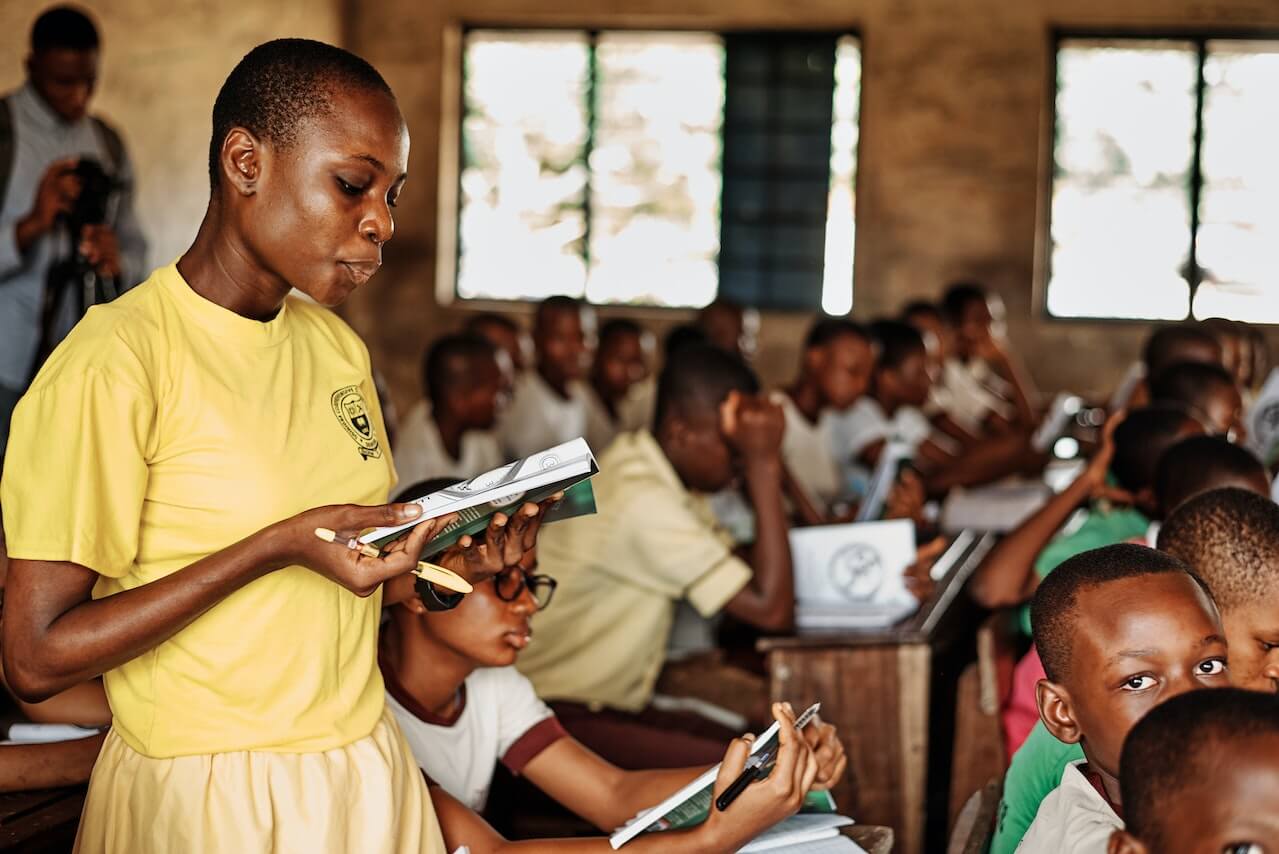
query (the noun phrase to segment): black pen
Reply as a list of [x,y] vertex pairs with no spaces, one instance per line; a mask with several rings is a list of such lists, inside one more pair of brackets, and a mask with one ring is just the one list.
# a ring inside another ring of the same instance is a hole
[[[743,771],[715,801],[716,808],[720,811],[725,811],[732,803],[752,782],[767,777],[779,746],[779,741],[774,741],[770,746],[762,748],[748,757]],[[794,725],[797,734],[813,719],[820,709],[820,703],[814,703],[799,716]]]
[[748,757],[745,769],[716,800],[715,804],[718,811],[726,811],[735,799],[742,794],[750,784],[767,776],[767,767],[774,757],[772,749],[765,749]]

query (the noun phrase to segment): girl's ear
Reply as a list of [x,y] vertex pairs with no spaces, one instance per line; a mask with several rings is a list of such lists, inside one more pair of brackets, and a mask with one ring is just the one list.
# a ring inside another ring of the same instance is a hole
[[1082,734],[1074,717],[1069,694],[1063,686],[1042,678],[1036,685],[1036,697],[1041,719],[1051,734],[1063,743],[1080,743]]
[[263,150],[260,142],[247,128],[235,127],[229,131],[224,139],[220,150],[219,163],[222,178],[241,195],[252,195],[256,193],[261,175]]
[[1115,830],[1108,841],[1107,854],[1150,854],[1146,845],[1124,830]]
[[383,602],[384,608],[400,604],[414,614],[423,614],[427,611],[417,594],[415,586],[415,576],[406,572],[404,575],[397,576],[384,583]]

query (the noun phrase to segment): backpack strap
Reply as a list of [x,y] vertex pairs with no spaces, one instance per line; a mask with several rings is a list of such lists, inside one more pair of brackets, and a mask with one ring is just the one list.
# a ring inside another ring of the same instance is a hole
[[111,126],[97,116],[90,116],[106,149],[111,162],[106,165],[110,174],[117,175],[125,162],[124,146],[121,138]]
[[16,146],[11,97],[0,98],[0,205],[4,204],[16,153]]

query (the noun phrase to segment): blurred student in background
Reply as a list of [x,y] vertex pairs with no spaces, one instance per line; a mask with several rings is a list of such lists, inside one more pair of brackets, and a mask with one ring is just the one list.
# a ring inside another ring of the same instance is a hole
[[1001,299],[973,282],[962,282],[949,286],[941,302],[941,310],[950,332],[951,350],[945,364],[941,380],[948,392],[949,414],[966,431],[978,436],[988,432],[1005,432],[1013,428],[1028,430],[1037,422],[1033,401],[1036,392],[1027,374],[1011,353],[1005,340],[1004,307]]
[[595,342],[595,314],[589,305],[568,297],[554,296],[546,299],[537,308],[534,321],[533,340],[536,361],[534,367],[516,377],[512,401],[498,427],[500,444],[509,459],[521,458],[587,434],[587,397],[589,391],[583,382]]
[[504,461],[494,430],[499,415],[509,395],[511,367],[507,353],[494,347],[488,340],[473,334],[454,334],[438,339],[430,348],[424,360],[422,378],[425,398],[408,412],[400,425],[394,449],[397,474],[406,483],[440,476],[462,481],[499,467]]
[[590,376],[590,392],[587,396],[587,415],[586,438],[595,454],[601,454],[618,434],[648,427],[652,417],[654,386],[650,380],[655,352],[655,337],[636,322],[623,318],[614,318],[602,324]]

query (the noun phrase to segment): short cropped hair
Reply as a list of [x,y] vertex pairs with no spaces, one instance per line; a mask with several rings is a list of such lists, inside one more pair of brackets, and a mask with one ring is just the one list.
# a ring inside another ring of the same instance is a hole
[[1228,610],[1244,604],[1274,600],[1279,594],[1279,506],[1269,499],[1246,490],[1234,487],[1213,490],[1191,498],[1175,510],[1161,526],[1157,543],[1159,549],[1189,564],[1205,582],[1222,608]]
[[940,322],[944,320],[942,313],[937,305],[927,300],[914,300],[905,305],[901,311],[900,315],[900,319],[907,323],[912,316],[926,315]]
[[1189,691],[1158,705],[1136,724],[1125,739],[1119,764],[1121,794],[1126,830],[1155,851],[1165,850],[1171,841],[1162,821],[1175,806],[1173,799],[1189,787],[1208,784],[1213,771],[1228,770],[1240,754],[1232,756],[1229,749],[1248,751],[1247,740],[1261,736],[1279,737],[1279,698],[1272,694],[1227,687],[1208,690]]
[[601,350],[615,338],[627,335],[632,335],[643,338],[645,332],[644,328],[637,322],[628,318],[613,318],[604,322],[601,326],[598,333],[598,343]]
[[558,312],[565,312],[580,315],[585,305],[583,301],[572,297],[561,295],[553,295],[542,300],[536,307],[534,318],[534,328],[539,328],[548,322],[551,315]]
[[1155,477],[1155,493],[1161,508],[1166,512],[1170,512],[1192,497],[1225,485],[1237,485],[1248,481],[1268,483],[1269,479],[1263,464],[1253,453],[1223,437],[1202,435],[1187,437],[1166,450],[1159,459]]
[[76,51],[90,51],[100,47],[100,39],[97,29],[89,15],[82,9],[69,5],[58,5],[47,10],[37,17],[33,25],[30,37],[31,48],[34,53],[54,49],[64,49]]
[[343,49],[315,40],[288,38],[269,41],[254,48],[240,60],[222,85],[213,107],[209,163],[211,186],[216,188],[220,183],[219,162],[221,149],[227,135],[234,127],[241,127],[280,148],[287,148],[296,141],[299,127],[319,117],[334,114],[333,94],[343,89],[381,93],[394,100],[391,89],[379,73],[365,60]]
[[441,405],[449,392],[458,387],[468,385],[474,381],[475,367],[482,360],[496,358],[496,349],[492,343],[474,332],[448,335],[437,339],[428,351],[423,366],[423,388],[428,398],[437,407]]
[[866,329],[854,322],[845,318],[823,318],[816,321],[809,330],[804,341],[804,348],[809,349],[823,346],[843,336],[857,337],[869,343],[871,339]]
[[1032,631],[1036,647],[1048,678],[1058,683],[1068,676],[1072,653],[1071,640],[1078,630],[1076,625],[1078,598],[1081,591],[1113,582],[1155,574],[1184,573],[1194,578],[1191,568],[1175,557],[1135,544],[1122,543],[1087,551],[1066,560],[1044,579],[1035,594],[1031,606]]
[[879,320],[871,324],[870,331],[877,355],[876,368],[896,370],[912,355],[926,355],[927,351],[925,341],[921,332],[910,324],[893,320]]
[[949,286],[943,296],[940,307],[943,315],[950,324],[955,325],[961,321],[963,313],[969,304],[987,301],[987,293],[985,288],[976,282],[968,281],[960,281]]
[[1115,450],[1110,469],[1121,487],[1133,493],[1154,485],[1158,462],[1163,454],[1182,437],[1182,429],[1188,422],[1195,423],[1194,417],[1188,409],[1178,404],[1161,403],[1135,410],[1128,414],[1115,430],[1114,440]]
[[514,334],[519,334],[520,326],[508,316],[493,312],[486,312],[470,317],[466,322],[464,328],[470,332],[477,332],[486,326],[498,326]]
[[1152,378],[1150,385],[1151,398],[1155,401],[1172,402],[1183,404],[1201,413],[1206,409],[1207,402],[1215,392],[1225,388],[1236,388],[1234,377],[1220,364],[1182,361],[1169,366]]
[[700,327],[692,324],[680,324],[671,328],[667,333],[663,343],[663,351],[665,359],[669,361],[673,355],[688,347],[703,346],[709,345],[709,340]]
[[740,358],[708,344],[689,344],[669,354],[658,381],[654,420],[654,428],[659,427],[670,417],[693,418],[706,415],[715,416],[720,405],[733,390],[746,394],[758,394],[760,386],[756,375]]
[[1220,344],[1210,332],[1197,324],[1191,323],[1182,323],[1160,327],[1151,334],[1144,345],[1142,357],[1147,369],[1147,377],[1154,378],[1174,363],[1184,360],[1186,344],[1193,347],[1206,346],[1215,349],[1220,354]]

